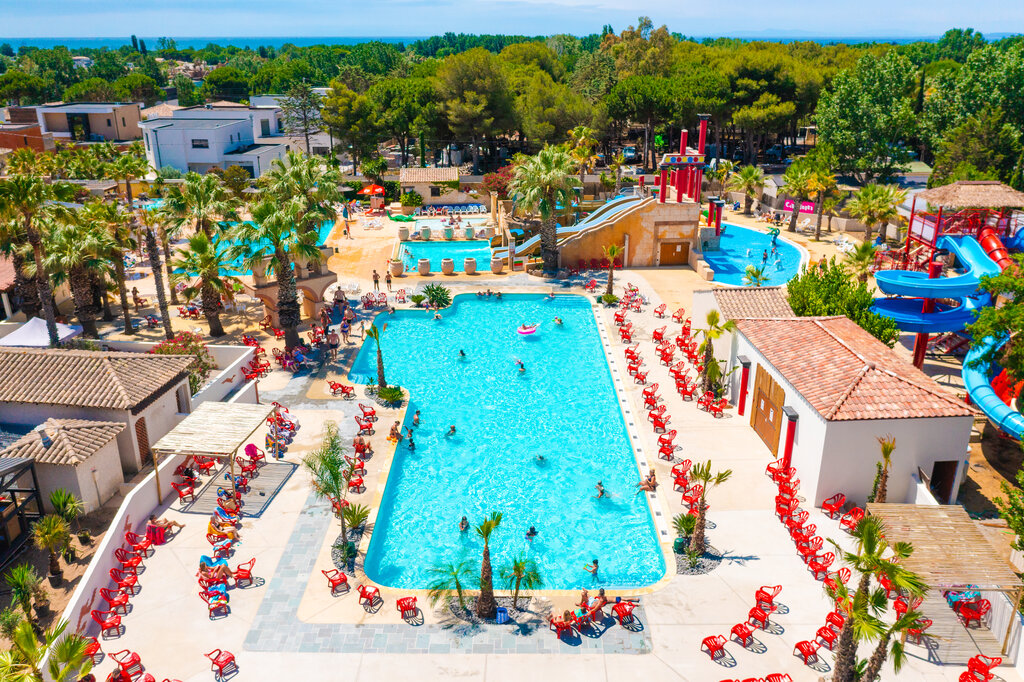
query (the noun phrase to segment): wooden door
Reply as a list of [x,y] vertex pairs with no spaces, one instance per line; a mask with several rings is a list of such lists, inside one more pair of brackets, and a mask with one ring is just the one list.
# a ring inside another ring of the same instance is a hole
[[135,430],[140,456],[141,466],[145,466],[150,459],[150,446],[146,422],[144,416],[136,421],[135,426]]
[[684,265],[688,263],[689,253],[689,242],[660,242],[659,265],[663,266],[674,265]]
[[756,371],[755,384],[753,394],[753,408],[751,412],[750,422],[752,427],[774,455],[778,456],[778,447],[783,419],[782,407],[785,400],[785,392],[759,364]]

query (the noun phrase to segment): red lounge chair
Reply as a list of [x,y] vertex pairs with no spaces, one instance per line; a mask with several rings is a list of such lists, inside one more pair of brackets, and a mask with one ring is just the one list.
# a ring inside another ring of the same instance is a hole
[[762,608],[769,613],[775,611],[774,598],[778,596],[782,589],[781,585],[763,586],[755,592],[755,598],[757,606]]
[[652,419],[653,425],[653,429],[657,434],[660,430],[662,432],[666,431],[667,427],[667,423],[670,421],[670,417],[666,416],[665,418],[657,417],[657,416]]
[[124,536],[125,540],[130,546],[133,552],[146,556],[147,552],[152,546],[152,541],[145,537],[130,531],[127,531]]
[[354,387],[345,385],[338,382],[328,381],[328,382],[332,395],[346,398],[355,397]]
[[658,455],[660,459],[665,459],[666,461],[670,461],[674,458],[675,446],[670,444],[660,446]]
[[682,387],[677,384],[677,389],[681,397],[685,400],[692,400],[693,396],[697,389],[696,383],[692,383]]
[[361,605],[365,601],[367,605],[371,606],[378,600],[380,600],[379,591],[376,587],[365,585],[358,585],[359,598],[358,600]]
[[663,326],[653,331],[652,336],[652,340],[655,342],[660,342],[664,341],[664,335],[667,327]]
[[225,675],[225,669],[237,669],[237,665],[233,654],[229,652],[219,649],[216,649],[204,655],[211,661],[211,670],[216,670],[219,678]]
[[769,616],[764,610],[756,606],[749,609],[747,624],[756,625],[761,629],[767,629],[769,621]]
[[638,357],[639,343],[625,349],[624,350],[625,357],[628,359],[634,359]]
[[821,509],[825,513],[831,518],[840,512],[846,501],[845,495],[841,493],[837,493],[823,502]]
[[702,639],[701,650],[706,650],[713,660],[720,656],[725,656],[726,652],[724,647],[727,641],[722,635],[714,635]]
[[830,587],[834,590],[838,582],[844,585],[848,582],[852,574],[851,569],[844,567],[830,573],[824,580],[826,587]]
[[396,603],[396,608],[400,613],[404,621],[417,616],[418,611],[417,602],[417,598],[413,596],[399,598]]
[[92,610],[91,615],[93,620],[98,623],[101,629],[101,637],[105,637],[106,633],[112,630],[116,632],[118,636],[120,635],[121,617],[113,610],[108,611]]
[[650,372],[639,372],[637,366],[637,370],[634,375],[634,381],[636,384],[645,385],[647,381],[647,377]]
[[802,558],[806,563],[812,559],[817,557],[819,552],[823,549],[823,538],[816,536],[808,539],[808,540],[805,544],[797,545],[798,552]]
[[683,319],[685,315],[685,311],[684,308],[679,308],[673,313],[672,318],[674,322],[682,323]]
[[633,612],[636,606],[636,602],[627,601],[623,601],[615,604],[612,610],[620,625],[626,622],[630,622],[634,619]]
[[109,657],[118,663],[121,673],[128,676],[129,678],[133,678],[143,672],[140,656],[136,653],[126,649],[109,654]]
[[784,522],[790,518],[797,510],[799,506],[799,500],[795,498],[789,498],[784,501],[776,501],[776,515],[780,517]]
[[632,343],[632,330],[627,329],[624,327],[620,329],[620,340],[624,343]]
[[126,591],[130,594],[133,594],[138,586],[138,581],[137,576],[133,573],[129,573],[112,567],[109,572],[110,577],[115,583],[119,590]]
[[365,435],[363,434],[372,435],[374,432],[373,423],[369,421],[366,421],[355,415],[354,419],[356,422],[359,429],[359,435]]
[[[597,281],[594,279],[590,279],[585,286],[585,290],[589,292],[595,291],[597,287]],[[585,265],[582,267],[586,267]]]
[[673,465],[671,472],[672,476],[677,478],[681,476],[686,477],[692,465],[691,460],[687,459]]
[[799,491],[800,479],[789,481],[784,481],[779,484],[779,489],[780,493],[795,497]]
[[363,492],[365,489],[364,481],[362,477],[358,476],[354,476],[348,480],[348,489],[353,490],[357,492]]
[[678,432],[674,429],[662,434],[658,438],[658,442],[659,446],[668,446],[673,445],[673,442]]
[[556,633],[556,638],[561,639],[564,633],[573,633],[573,628],[572,624],[561,621],[555,621],[554,618],[549,616],[549,630],[554,630]]
[[840,518],[840,526],[852,532],[856,527],[860,520],[864,518],[864,511],[858,507],[854,507]]
[[226,594],[218,590],[214,590],[204,589],[199,592],[199,596],[208,605],[208,614],[211,618],[219,611],[223,611],[225,616],[230,614],[230,609]]
[[979,601],[974,603],[965,603],[960,605],[959,610],[959,615],[963,621],[966,628],[971,628],[971,621],[977,621],[979,628],[982,624],[982,618],[991,610],[991,604],[989,600],[985,599]]
[[104,600],[108,603],[108,607],[113,613],[118,613],[118,609],[123,609],[126,614],[129,602],[129,595],[119,591],[112,590],[108,588],[100,588],[99,592]]
[[235,456],[236,465],[240,468],[241,475],[252,477],[258,474],[258,465],[254,462],[243,459],[239,456]]
[[[810,543],[812,538],[816,536],[816,524],[808,524],[808,525],[790,530],[791,537],[798,547]],[[787,524],[794,520],[792,516],[787,522]]]
[[375,409],[369,406],[360,403],[358,406],[362,413],[364,419],[371,421],[376,421],[377,419]]
[[731,628],[731,635],[736,638],[739,643],[745,648],[748,646],[747,641],[753,639],[753,629],[746,623],[740,623]]
[[241,370],[243,377],[246,382],[254,381],[258,381],[261,376],[261,373],[242,367]]
[[837,611],[832,611],[826,615],[826,625],[834,630],[838,634],[842,629],[845,623],[845,616]]
[[916,622],[915,626],[908,629],[908,636],[914,639],[916,643],[920,644],[925,634],[925,632],[933,623],[932,619],[922,618]]
[[122,569],[126,570],[131,569],[135,569],[142,564],[142,558],[139,556],[129,552],[122,548],[117,548],[114,553],[116,558],[122,565]]
[[667,309],[667,305],[663,303],[655,308],[654,313],[655,317],[663,318],[665,315]]
[[95,665],[97,663],[96,659],[102,652],[100,642],[94,637],[88,637],[86,639],[88,643],[84,653],[86,659],[91,659]]
[[365,464],[362,459],[351,457],[347,455],[344,455],[345,460],[350,465],[351,469],[354,474],[363,475],[366,473]]
[[787,527],[792,535],[794,531],[802,528],[804,524],[809,518],[809,513],[805,510],[800,510],[799,512],[791,516],[786,522]]
[[253,558],[248,561],[237,566],[234,572],[235,576],[235,586],[238,587],[241,582],[246,582],[250,585],[254,584],[254,580],[251,573],[255,563],[255,558]]
[[831,652],[840,634],[826,625],[818,628],[815,640],[820,640],[820,644],[827,647]]
[[968,660],[968,670],[980,679],[986,680],[991,680],[994,676],[990,671],[1002,663],[1002,658],[998,657],[990,657],[979,654]]
[[330,570],[323,570],[321,571],[328,581],[331,593],[333,595],[336,589],[343,586],[347,591],[349,588],[348,582],[346,574],[336,569],[332,569]]
[[723,397],[716,401],[709,403],[707,410],[712,414],[712,416],[717,418],[722,416],[725,408],[728,404],[727,399]]
[[799,654],[799,656],[803,658],[805,665],[809,665],[812,659],[816,661],[818,657],[817,652],[821,645],[816,641],[802,641],[797,643],[794,649],[794,654]]
[[823,576],[827,575],[828,571],[835,559],[835,555],[831,552],[827,552],[827,553],[817,558],[810,560],[808,564],[815,578],[820,580],[819,575]]
[[266,463],[266,457],[265,452],[253,444],[247,444],[244,451],[249,460],[255,464],[259,464],[261,462]]
[[781,468],[776,469],[772,475],[773,481],[777,484],[792,479],[796,474],[796,468],[790,467],[785,469]]
[[683,505],[687,505],[692,512],[693,508],[700,500],[704,488],[699,484],[697,484],[683,492],[681,501]]
[[274,334],[275,338],[280,339],[285,337],[285,333],[284,330],[276,328],[271,328],[271,330]]
[[180,502],[184,502],[189,500],[194,501],[195,497],[193,486],[184,485],[172,482],[171,486],[177,493]]

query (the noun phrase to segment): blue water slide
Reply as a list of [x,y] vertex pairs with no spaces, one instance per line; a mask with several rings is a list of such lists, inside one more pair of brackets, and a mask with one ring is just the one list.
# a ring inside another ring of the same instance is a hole
[[963,274],[951,277],[929,278],[927,273],[921,272],[894,270],[886,270],[875,273],[877,286],[884,294],[923,298],[961,298],[970,296],[977,291],[982,276],[992,276],[1001,273],[999,266],[987,255],[979,242],[972,237],[963,237],[956,239],[943,235],[936,245],[941,249],[947,249],[956,255],[958,262],[966,268]]
[[997,340],[988,336],[978,347],[970,349],[964,360],[962,374],[964,383],[972,402],[983,411],[987,418],[1004,433],[1018,440],[1024,437],[1024,415],[1008,406],[1003,401],[996,393],[991,384],[992,368],[983,366],[973,367],[971,366],[986,354],[997,344],[1001,345],[1006,340]]
[[951,306],[943,304],[936,304],[932,313],[922,314],[923,300],[918,298],[880,298],[875,300],[872,311],[894,320],[899,328],[906,332],[928,334],[962,330],[974,320],[976,308],[990,304],[990,298],[983,293],[965,298],[960,306]]
[[[579,222],[571,226],[558,227],[555,234],[560,238],[570,235],[609,219],[613,216],[637,204],[643,198],[638,196],[628,196],[624,197],[617,197],[610,200]],[[540,243],[540,235],[538,234],[517,245],[516,250],[517,254],[527,253]],[[504,257],[507,253],[506,248],[495,252],[495,257]]]

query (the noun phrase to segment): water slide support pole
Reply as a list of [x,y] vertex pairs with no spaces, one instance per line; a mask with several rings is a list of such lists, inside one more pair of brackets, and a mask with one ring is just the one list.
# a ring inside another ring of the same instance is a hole
[[[922,368],[928,343],[929,333],[918,333],[915,338],[913,361],[914,366],[920,369]],[[929,278],[936,278],[940,276],[942,271],[942,263],[934,260],[929,264]],[[934,299],[928,298],[923,301],[922,314],[934,313],[935,303]]]

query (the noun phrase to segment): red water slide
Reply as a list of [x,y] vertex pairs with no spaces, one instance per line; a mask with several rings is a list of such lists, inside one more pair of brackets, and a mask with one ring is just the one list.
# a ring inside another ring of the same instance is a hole
[[1004,271],[1015,263],[997,234],[990,227],[986,227],[979,231],[978,239],[981,245],[991,259]]

